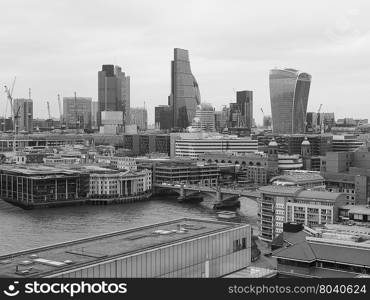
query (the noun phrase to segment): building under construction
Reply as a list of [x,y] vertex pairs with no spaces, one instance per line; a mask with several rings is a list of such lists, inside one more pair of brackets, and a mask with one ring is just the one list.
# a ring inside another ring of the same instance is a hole
[[25,208],[41,207],[45,206],[69,205],[84,202],[89,192],[89,174],[77,171],[38,165],[17,166],[11,165],[0,165],[0,198],[15,205]]

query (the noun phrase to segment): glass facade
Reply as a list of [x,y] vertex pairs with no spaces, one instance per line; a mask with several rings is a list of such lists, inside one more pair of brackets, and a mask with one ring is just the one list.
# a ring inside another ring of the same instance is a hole
[[250,225],[245,226],[185,241],[180,242],[131,255],[114,259],[77,269],[54,275],[57,277],[72,278],[184,278],[194,278],[219,277],[246,267],[251,263],[251,234]]
[[309,92],[311,81],[311,75],[292,69],[272,69],[269,76],[271,106],[273,129],[273,134],[290,134],[305,133],[306,125],[306,116]]
[[197,106],[201,102],[198,84],[191,71],[188,50],[176,48],[174,50],[174,59],[171,64],[171,93],[169,97],[169,104],[173,109],[173,120],[174,122],[173,127],[181,128],[185,128],[189,126],[194,118]]

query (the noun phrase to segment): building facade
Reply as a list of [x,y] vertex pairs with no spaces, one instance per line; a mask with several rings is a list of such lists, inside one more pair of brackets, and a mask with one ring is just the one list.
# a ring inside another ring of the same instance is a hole
[[19,98],[15,99],[14,99],[13,103],[14,115],[14,119],[16,132],[26,132],[31,133],[33,130],[33,126],[32,122],[33,118],[33,103],[32,99],[28,99]]
[[173,125],[173,115],[172,106],[168,105],[160,105],[155,107],[155,124],[156,128],[163,130],[171,130],[171,129]]
[[206,131],[210,132],[215,131],[215,113],[214,108],[209,104],[203,103],[199,105],[198,104],[195,115],[191,125],[192,129],[202,131]]
[[246,91],[237,91],[236,94],[236,102],[240,109],[241,117],[243,121],[244,127],[251,129],[253,125],[253,91],[249,91],[245,90]]
[[273,129],[273,134],[288,134],[305,133],[306,128],[305,124],[309,92],[311,81],[311,75],[299,71],[294,69],[272,69],[269,76],[271,106]]
[[130,77],[125,74],[119,66],[109,65],[103,65],[102,70],[98,72],[98,101],[99,105],[98,110],[98,125],[101,126],[101,117],[100,113],[103,111],[119,111],[123,112],[123,124],[129,124],[130,108]]
[[63,97],[63,117],[64,123],[68,129],[74,128],[83,129],[91,129],[92,121],[92,98],[86,97]]
[[147,130],[148,124],[148,119],[147,112],[146,108],[131,108],[130,111],[130,120],[131,124],[137,125],[139,130],[143,131]]
[[184,129],[190,125],[194,117],[197,106],[201,101],[199,87],[197,82],[191,70],[188,50],[176,48],[174,50],[174,59],[171,63],[171,93],[169,97],[169,104],[172,108],[173,116],[173,121],[174,123],[172,127],[180,128]]
[[294,187],[274,185],[259,188],[261,195],[259,201],[259,207],[258,220],[260,232],[260,238],[265,241],[271,242],[276,236],[283,232],[283,223],[292,222],[301,223],[309,227],[321,224],[332,223],[338,221],[338,208],[346,203],[345,194],[322,191],[305,190],[301,187]]

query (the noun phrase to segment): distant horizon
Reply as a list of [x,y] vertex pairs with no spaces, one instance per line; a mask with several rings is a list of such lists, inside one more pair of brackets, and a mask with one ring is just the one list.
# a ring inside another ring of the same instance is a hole
[[[284,4],[263,0],[257,3],[243,0],[227,1],[155,1],[143,1],[136,3],[117,1],[90,1],[87,8],[85,2],[68,0],[57,2],[15,0],[3,2],[3,16],[0,22],[1,30],[0,84],[10,86],[15,76],[17,77],[13,98],[27,98],[30,87],[34,104],[34,118],[48,118],[46,101],[50,102],[51,115],[55,118],[59,117],[57,93],[64,97],[73,97],[74,91],[81,97],[90,97],[97,102],[98,84],[98,72],[103,64],[119,65],[126,74],[131,77],[131,107],[143,107],[145,101],[148,114],[148,124],[154,124],[154,106],[166,105],[171,83],[170,68],[174,48],[189,49],[191,69],[199,84],[202,103],[209,103],[218,110],[223,106],[236,101],[236,90],[251,90],[254,94],[254,118],[257,124],[262,124],[262,108],[266,115],[271,115],[268,75],[269,70],[276,67],[293,68],[312,75],[312,79],[307,112],[316,112],[322,103],[322,112],[334,112],[336,118],[368,119],[370,87],[370,62],[368,58],[370,51],[370,27],[366,13],[370,8],[370,2],[358,0],[349,2],[328,0],[322,3],[301,3],[298,7],[293,0],[286,0]],[[10,110],[5,93],[0,92],[1,117],[6,107],[8,117]]]

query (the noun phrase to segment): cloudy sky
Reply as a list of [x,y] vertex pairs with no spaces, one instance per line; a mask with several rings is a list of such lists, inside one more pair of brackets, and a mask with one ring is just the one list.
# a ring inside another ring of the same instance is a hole
[[[97,101],[97,73],[102,64],[118,64],[131,78],[131,107],[143,106],[146,101],[149,114],[149,123],[153,122],[154,106],[167,103],[167,97],[170,91],[170,64],[174,47],[189,49],[192,70],[199,84],[203,102],[211,102],[217,109],[235,100],[235,90],[254,90],[254,110],[256,121],[260,124],[262,117],[261,106],[266,113],[270,112],[268,73],[272,67],[290,67],[305,71],[313,75],[308,110],[316,111],[322,102],[322,111],[335,112],[337,117],[370,117],[370,1],[345,1],[231,0],[180,0],[133,1],[123,0],[2,0],[0,23],[0,85],[9,85],[17,75],[14,97],[28,97],[28,88],[32,89],[35,117],[47,117],[46,101],[50,101],[52,115],[58,117],[57,94],[72,96],[75,90],[79,96],[89,96]],[[0,100],[0,111],[3,116],[6,106],[6,98],[1,87]]]

